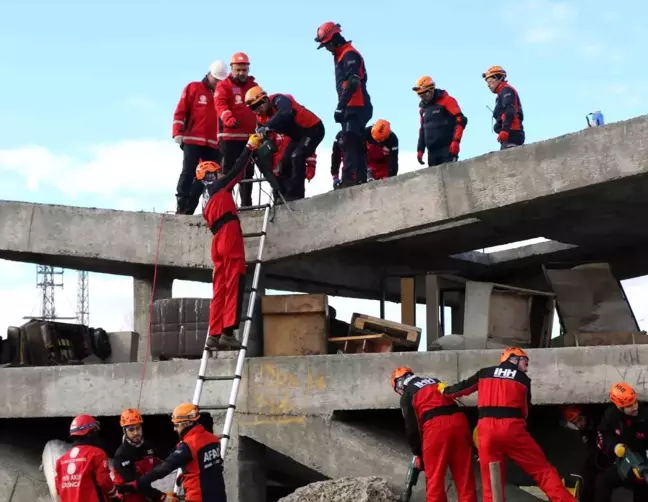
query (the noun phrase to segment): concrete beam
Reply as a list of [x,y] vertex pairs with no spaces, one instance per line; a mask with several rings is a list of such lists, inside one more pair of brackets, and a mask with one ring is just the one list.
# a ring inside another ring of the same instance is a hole
[[[245,366],[237,408],[242,413],[265,415],[301,415],[330,414],[337,410],[398,409],[398,397],[389,386],[389,375],[394,367],[409,366],[418,372],[435,376],[450,383],[469,377],[481,367],[498,363],[499,350],[467,350],[418,353],[398,353],[266,358],[250,358]],[[0,418],[71,416],[81,409],[99,416],[116,415],[131,405],[139,394],[142,363],[94,365],[3,369],[0,390],[0,401],[5,403],[0,412]],[[648,399],[648,345],[543,349],[530,349],[530,376],[533,380],[533,402],[537,404],[606,403],[609,388],[615,381],[624,380],[634,386],[642,399]],[[148,363],[140,407],[144,414],[167,413],[175,403],[190,399],[193,394],[199,361],[177,360],[166,362]],[[230,388],[229,382],[205,384],[203,405],[227,405]],[[231,375],[234,371],[235,360],[229,357],[210,362],[209,375]],[[464,400],[469,405],[475,401],[473,397]]]

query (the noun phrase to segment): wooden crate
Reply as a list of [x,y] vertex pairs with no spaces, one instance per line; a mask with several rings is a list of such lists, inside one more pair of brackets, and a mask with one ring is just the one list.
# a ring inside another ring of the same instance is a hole
[[[367,334],[366,332],[371,332],[375,334],[384,334],[395,339],[410,342],[415,351],[418,347],[422,330],[419,328],[358,313],[352,314],[351,327],[349,333],[350,336]],[[358,333],[359,330],[364,333]]]
[[328,299],[326,295],[312,295],[296,294],[294,295],[266,295],[262,297],[262,305],[264,340],[264,356],[282,356],[327,354],[328,312]]
[[383,333],[378,333],[364,332],[364,334],[358,334],[349,336],[329,338],[329,342],[342,346],[339,352],[346,353],[373,353],[399,351],[416,349],[414,342],[392,337]]

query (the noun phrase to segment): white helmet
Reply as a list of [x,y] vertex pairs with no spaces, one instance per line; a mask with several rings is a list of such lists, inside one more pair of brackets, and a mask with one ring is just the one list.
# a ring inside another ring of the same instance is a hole
[[216,60],[210,65],[209,69],[209,73],[216,79],[223,80],[227,77],[229,72],[225,64],[222,60]]

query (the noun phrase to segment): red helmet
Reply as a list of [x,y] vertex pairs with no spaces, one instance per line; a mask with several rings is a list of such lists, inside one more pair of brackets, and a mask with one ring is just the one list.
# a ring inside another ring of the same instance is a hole
[[341,33],[341,28],[340,24],[332,22],[323,23],[318,29],[316,37],[314,41],[320,44],[318,48],[322,48],[325,44],[329,43],[333,37],[334,34]]
[[99,422],[93,417],[89,415],[80,415],[74,418],[70,426],[70,436],[84,436],[88,434],[94,430],[99,430]]

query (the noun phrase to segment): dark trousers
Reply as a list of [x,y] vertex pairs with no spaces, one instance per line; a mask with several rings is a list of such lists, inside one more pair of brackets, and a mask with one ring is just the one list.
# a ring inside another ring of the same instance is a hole
[[303,199],[305,195],[306,160],[315,153],[317,147],[323,139],[325,134],[325,127],[321,121],[318,124],[310,128],[304,130],[304,134],[299,138],[291,140],[287,147],[281,160],[279,180],[282,191],[287,201]]
[[501,143],[500,150],[503,150],[523,145],[525,141],[525,135],[524,131],[510,131],[508,141],[504,143]]
[[182,214],[193,215],[198,205],[203,189],[202,182],[195,179],[195,172],[198,164],[202,161],[211,161],[220,162],[221,158],[219,150],[208,146],[189,144],[183,144],[183,166],[178,180],[176,192],[177,207],[176,214]]
[[[246,146],[248,140],[221,140],[220,144],[220,148],[222,156],[222,165],[223,173],[226,174],[232,167]],[[239,188],[241,200],[240,207],[252,206],[252,189],[253,187],[251,183],[240,183]],[[246,168],[243,179],[252,179],[254,175],[254,163],[250,162]]]
[[370,105],[366,107],[348,107],[342,125],[342,137],[339,143],[342,151],[344,168],[342,175],[344,184],[352,185],[358,183],[363,183],[367,181],[367,171],[366,148],[364,135],[365,127],[373,115],[373,107]]
[[436,147],[432,149],[428,148],[428,166],[435,166],[439,165],[456,160],[456,157],[450,154],[449,145],[441,148]]
[[625,487],[633,492],[633,498],[634,502],[644,502],[648,501],[648,485],[636,483],[632,481],[622,479],[618,471],[618,467],[615,463],[599,475],[596,485],[596,491],[594,497],[594,502],[610,502],[613,491],[619,487]]

